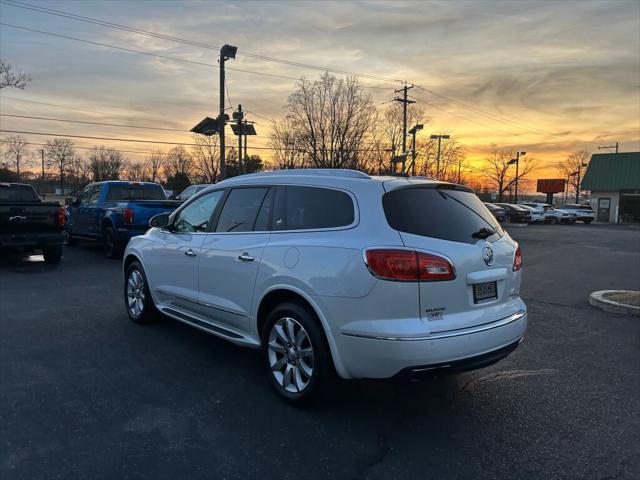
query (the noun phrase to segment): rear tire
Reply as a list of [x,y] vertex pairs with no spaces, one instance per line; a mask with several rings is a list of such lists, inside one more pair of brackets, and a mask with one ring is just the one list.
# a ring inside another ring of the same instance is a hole
[[552,217],[550,221],[550,223],[555,225],[559,223],[559,221],[557,217]]
[[592,221],[591,219],[587,219],[583,221],[585,223],[583,224],[589,225]]
[[114,229],[110,226],[104,230],[103,237],[103,243],[105,254],[108,258],[113,259],[118,259],[121,253],[121,249],[117,242],[117,237]]
[[71,231],[67,229],[65,229],[65,244],[69,246],[76,246],[77,244],[77,239],[73,236]]
[[130,318],[134,323],[141,324],[149,323],[157,319],[158,312],[153,302],[144,270],[138,261],[134,261],[128,267],[125,273],[124,284],[124,291],[123,289],[125,307]]
[[288,302],[276,306],[269,314],[263,327],[261,335],[262,343],[261,352],[269,382],[280,398],[293,405],[303,405],[318,398],[321,392],[326,389],[333,376],[332,360],[323,330],[314,314],[298,303]]
[[45,263],[50,264],[59,264],[62,257],[62,246],[60,245],[56,247],[48,247],[43,250],[43,255]]

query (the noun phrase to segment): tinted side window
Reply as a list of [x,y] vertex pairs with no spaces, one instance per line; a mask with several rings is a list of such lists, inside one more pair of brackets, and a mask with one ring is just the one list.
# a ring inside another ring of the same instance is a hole
[[267,231],[271,229],[271,222],[275,192],[275,188],[271,188],[268,193],[264,199],[256,220],[254,228],[254,231]]
[[100,185],[94,185],[90,187],[89,188],[87,192],[86,197],[84,200],[85,203],[95,203],[97,202],[99,197],[102,190],[102,185],[98,184]]
[[174,231],[180,233],[185,233],[204,232],[208,231],[209,222],[214,211],[224,192],[220,190],[202,196],[197,199],[178,212],[173,224]]
[[216,229],[216,232],[240,232],[253,231],[259,211],[262,205],[269,188],[264,187],[258,188],[238,188],[231,190],[220,215]]
[[486,208],[474,193],[449,189],[433,188],[402,188],[386,193],[383,197],[383,206],[388,223],[394,229],[412,234],[460,242],[473,243],[477,241],[473,234],[483,228],[492,228],[501,235],[502,231],[495,218]]
[[298,230],[332,228],[346,226],[352,224],[355,218],[354,206],[351,197],[344,192],[331,189],[311,187],[286,186],[285,191],[285,214],[284,222],[276,220],[276,228],[280,230]]

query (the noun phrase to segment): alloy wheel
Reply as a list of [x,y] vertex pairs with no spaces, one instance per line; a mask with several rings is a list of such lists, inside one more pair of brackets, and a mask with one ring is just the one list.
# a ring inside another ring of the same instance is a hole
[[144,279],[140,271],[136,269],[131,271],[127,280],[127,306],[131,315],[137,318],[142,314],[145,304],[145,290]]
[[313,347],[309,335],[302,325],[291,317],[283,317],[275,322],[271,329],[268,340],[268,357],[271,371],[279,385],[290,393],[299,393],[304,391],[311,381],[314,369],[314,356]]

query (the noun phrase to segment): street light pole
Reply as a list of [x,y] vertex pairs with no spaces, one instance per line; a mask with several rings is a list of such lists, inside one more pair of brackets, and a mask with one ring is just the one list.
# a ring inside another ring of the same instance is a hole
[[440,167],[441,145],[441,140],[444,139],[449,139],[451,135],[442,135],[438,134],[440,135],[431,135],[430,137],[433,141],[433,139],[437,139],[438,141],[437,153],[436,162],[436,180],[440,180]]
[[518,151],[517,153],[516,151],[516,158],[509,161],[508,164],[514,164],[515,162],[516,167],[515,188],[514,199],[514,203],[516,203],[517,205],[518,199],[518,192],[519,170],[519,160],[520,156],[522,156],[526,155],[526,152],[522,151]]
[[417,124],[408,131],[412,136],[412,165],[411,163],[412,176],[415,176],[416,160],[416,135],[418,131],[424,128],[424,124]]
[[237,47],[225,44],[220,48],[219,69],[219,103],[220,107],[219,112],[219,119],[218,127],[220,150],[220,177],[222,181],[226,178],[225,151],[225,127],[226,123],[225,118],[225,60],[236,57]]

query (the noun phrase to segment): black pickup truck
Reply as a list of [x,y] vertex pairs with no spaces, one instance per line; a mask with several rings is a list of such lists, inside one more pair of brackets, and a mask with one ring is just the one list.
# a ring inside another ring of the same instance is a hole
[[62,256],[62,248],[64,237],[65,214],[64,210],[58,203],[50,202],[43,202],[31,185],[14,183],[0,183],[0,256],[10,252],[28,254],[41,251],[46,263],[59,263]]

